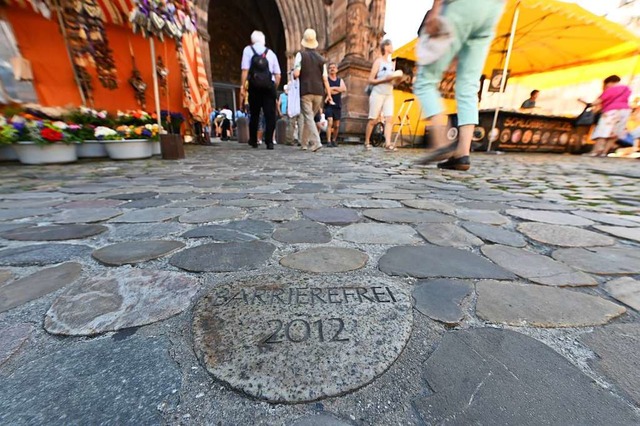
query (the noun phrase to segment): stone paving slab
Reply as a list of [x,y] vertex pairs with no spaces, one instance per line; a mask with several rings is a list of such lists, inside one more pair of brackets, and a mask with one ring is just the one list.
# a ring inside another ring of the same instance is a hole
[[156,208],[142,209],[130,211],[111,220],[112,223],[151,223],[167,221],[184,214],[188,212],[186,208],[166,208],[160,207]]
[[343,201],[343,205],[348,208],[361,209],[370,209],[393,208],[400,208],[403,206],[398,201],[390,200],[380,200],[358,199],[351,200]]
[[320,247],[299,252],[284,257],[279,261],[283,266],[305,272],[320,273],[341,273],[356,270],[364,267],[369,259],[366,254],[358,250],[336,247]]
[[435,211],[427,211],[409,208],[401,208],[397,209],[370,209],[363,212],[364,216],[379,222],[394,223],[451,223],[455,221],[454,217]]
[[14,279],[14,274],[9,270],[0,270],[0,288],[4,285]]
[[402,204],[408,207],[417,209],[438,211],[447,214],[454,214],[457,208],[455,205],[447,203],[440,201],[428,199],[411,199],[402,201]]
[[606,214],[579,210],[572,213],[576,214],[575,215],[598,222],[609,225],[616,226],[627,226],[631,227],[638,226],[638,223],[633,221],[631,217],[627,217],[618,215],[610,214]]
[[422,241],[416,233],[414,229],[409,226],[405,225],[382,224],[376,223],[360,223],[353,224],[341,229],[337,234],[337,238],[347,241],[362,244],[404,245],[411,244],[416,244]]
[[462,320],[464,316],[461,305],[464,300],[471,295],[474,290],[473,284],[469,282],[458,280],[434,280],[428,281],[422,280],[417,282],[412,294],[414,301],[414,309],[434,320],[442,322],[449,325],[458,325]]
[[9,310],[41,297],[73,283],[81,276],[82,266],[78,263],[70,262],[55,267],[44,269],[28,276],[6,284],[0,288],[0,313]]
[[509,209],[506,213],[512,216],[526,220],[551,224],[578,226],[589,226],[595,223],[592,221],[572,214],[553,211],[534,210],[516,209]]
[[568,247],[583,247],[610,246],[615,244],[616,240],[607,236],[580,228],[560,225],[555,225],[532,222],[519,224],[517,229],[528,237],[541,243],[555,246]]
[[198,359],[213,376],[232,387],[261,400],[291,403],[317,400],[329,396],[335,396],[362,387],[383,373],[401,353],[411,334],[412,312],[409,291],[403,286],[387,278],[370,278],[367,282],[355,283],[351,275],[331,277],[287,275],[265,275],[217,286],[196,304],[193,320],[193,338]]
[[585,327],[605,324],[626,312],[626,308],[601,298],[573,291],[525,284],[490,281],[478,282],[476,287],[478,296],[476,311],[479,317],[492,323],[523,327],[528,326],[548,328],[567,327]]
[[229,220],[242,218],[245,214],[245,211],[236,207],[212,207],[198,210],[183,214],[179,218],[180,223],[188,223],[193,224]]
[[640,250],[635,247],[605,247],[603,248],[593,248],[587,249],[583,248],[565,249],[556,250],[553,254],[553,258],[576,268],[590,273],[606,275],[633,274],[640,274]]
[[484,240],[492,243],[516,247],[525,247],[527,243],[523,236],[516,232],[511,231],[498,226],[491,225],[474,222],[464,222],[460,225],[468,231],[474,234]]
[[510,223],[510,220],[496,211],[486,210],[477,210],[459,209],[454,213],[457,217],[463,220],[485,224],[494,225],[505,225]]
[[75,209],[66,210],[51,217],[51,222],[58,224],[69,224],[90,223],[103,222],[123,214],[123,211],[113,208],[73,208]]
[[442,342],[424,366],[424,376],[434,395],[416,398],[412,404],[424,424],[463,424],[538,426],[544,424],[573,425],[587,425],[610,424],[625,425],[638,424],[640,416],[621,400],[613,396],[606,390],[594,384],[593,380],[549,347],[531,338],[512,331],[486,328],[458,331],[445,334]]
[[15,355],[28,340],[34,331],[34,327],[30,324],[23,323],[0,329],[0,367],[5,363],[9,361],[11,357]]
[[144,241],[135,241],[119,243],[104,247],[97,250],[92,253],[92,257],[105,265],[114,266],[131,265],[159,258],[170,254],[184,247],[184,243],[177,241],[155,240],[148,240]]
[[636,242],[640,242],[640,227],[630,228],[625,227],[605,226],[595,226],[595,228],[601,231],[614,236],[627,240],[635,241]]
[[484,246],[481,249],[482,253],[494,262],[506,269],[513,272],[519,276],[540,284],[551,286],[593,286],[597,285],[597,281],[592,277],[580,271],[574,270],[568,266],[545,256],[541,255],[525,250],[512,247],[496,245]]
[[605,374],[604,375],[626,394],[636,406],[640,408],[640,350],[640,324],[634,323],[632,324],[615,324],[596,330],[591,333],[582,335],[580,340],[596,353],[597,357],[590,362]]
[[35,245],[31,245],[15,248],[8,248],[0,251],[0,266],[23,266],[46,265],[61,263],[76,258],[84,257],[90,254],[92,250],[89,246],[73,244],[39,244]]
[[115,200],[131,201],[144,199],[153,198],[157,197],[160,193],[152,191],[148,191],[146,192],[125,193],[106,196],[105,198]]
[[630,277],[623,277],[607,282],[604,287],[607,293],[617,300],[634,309],[640,312],[640,282]]
[[257,269],[265,264],[271,257],[275,250],[275,246],[269,243],[258,241],[243,243],[220,243],[206,244],[186,249],[172,256],[169,262],[174,266],[192,272],[230,272],[248,269],[248,270]]
[[97,199],[93,200],[69,201],[56,206],[60,209],[92,209],[111,208],[116,207],[122,205],[124,201],[118,200]]
[[86,225],[70,224],[68,225],[34,226],[35,227],[22,228],[2,233],[0,236],[5,239],[20,241],[61,241],[68,240],[83,239],[97,235],[105,232],[109,229],[105,226],[99,225]]
[[56,210],[44,208],[25,208],[21,209],[4,209],[0,210],[0,221],[5,221],[17,219],[22,219],[34,217],[38,216],[42,216],[50,214],[55,213]]
[[78,336],[90,336],[100,334],[105,332],[146,325],[169,318],[182,312],[190,306],[191,300],[198,290],[196,279],[185,274],[160,271],[132,270],[125,268],[99,276],[91,277],[75,285],[55,300],[45,316],[44,327],[51,334]]
[[117,342],[111,339],[92,340],[68,347],[34,360],[22,366],[2,379],[3,384],[0,388],[0,424],[67,424],[72,420],[78,424],[162,424],[162,414],[159,408],[165,405],[172,407],[178,403],[176,393],[181,387],[181,373],[169,354],[170,342],[165,337],[152,338],[132,338]]
[[419,224],[416,229],[426,240],[435,245],[462,248],[469,248],[482,245],[482,241],[473,235],[458,226],[451,224]]
[[439,247],[431,245],[421,246],[400,246],[389,249],[379,261],[379,267],[382,272],[394,276],[407,276],[419,278],[434,278],[445,277],[449,278],[512,279],[515,275],[499,266],[492,263],[481,257],[467,251],[446,247]]
[[319,209],[312,209],[303,211],[304,216],[314,221],[332,225],[342,226],[360,221],[360,216],[356,210],[343,208],[321,208]]
[[326,225],[308,220],[298,220],[285,223],[278,227],[273,234],[273,238],[278,241],[285,243],[294,244],[306,243],[311,244],[321,244],[330,242],[332,240],[332,236]]

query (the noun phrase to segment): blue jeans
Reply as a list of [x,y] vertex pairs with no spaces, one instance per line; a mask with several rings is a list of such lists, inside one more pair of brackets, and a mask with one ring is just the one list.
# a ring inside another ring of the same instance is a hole
[[443,15],[448,21],[454,33],[454,40],[448,52],[435,63],[419,67],[417,78],[414,87],[414,93],[421,103],[425,116],[430,117],[441,114],[444,110],[438,88],[443,75],[455,57],[458,58],[456,81],[456,98],[458,113],[458,125],[478,125],[478,92],[480,88],[480,79],[491,43],[494,37],[495,27],[502,14],[506,2],[502,0],[456,0],[446,5]]

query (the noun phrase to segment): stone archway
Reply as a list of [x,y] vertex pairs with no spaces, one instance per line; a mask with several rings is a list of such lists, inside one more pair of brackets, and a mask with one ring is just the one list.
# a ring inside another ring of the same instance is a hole
[[[268,45],[277,55],[284,74],[288,70],[292,57],[298,50],[302,34],[307,27],[326,29],[326,13],[322,4],[316,0],[237,0],[231,1],[211,0],[209,4],[207,26],[210,39],[209,46],[211,58],[211,75],[214,83],[239,84],[240,74],[239,70],[242,50],[250,41],[250,35],[255,29],[265,33]],[[319,41],[324,47],[326,38],[323,31],[319,31]]]
[[300,48],[300,41],[305,28],[314,28],[318,34],[319,48],[330,61],[340,63],[340,76],[347,82],[349,93],[344,97],[343,116],[344,134],[361,134],[368,117],[364,89],[371,64],[377,53],[377,47],[383,35],[386,0],[194,0],[205,65],[209,76],[215,87],[217,103],[220,103],[218,88],[222,88],[230,94],[225,100],[232,98],[233,90],[239,84],[241,52],[250,41],[250,35],[253,30],[259,29],[266,33],[267,43],[278,55],[283,74],[292,67],[294,55]]

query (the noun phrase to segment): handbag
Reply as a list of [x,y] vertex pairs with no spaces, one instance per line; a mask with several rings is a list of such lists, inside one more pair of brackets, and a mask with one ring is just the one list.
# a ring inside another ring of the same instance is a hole
[[601,113],[596,113],[591,105],[587,105],[584,110],[576,119],[576,126],[590,126],[597,123],[600,117]]
[[434,36],[430,36],[425,33],[421,33],[416,44],[416,49],[415,51],[417,60],[416,63],[421,66],[433,64],[446,55],[447,52],[449,52],[454,41],[453,31],[448,21],[443,17],[439,17],[438,19],[440,23],[440,33]]

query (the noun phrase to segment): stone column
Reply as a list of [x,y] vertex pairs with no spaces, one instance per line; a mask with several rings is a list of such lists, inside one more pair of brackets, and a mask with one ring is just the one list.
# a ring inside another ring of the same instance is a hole
[[346,55],[339,67],[340,76],[344,79],[348,91],[343,100],[343,114],[341,134],[347,137],[357,137],[362,140],[368,118],[368,97],[365,92],[372,63],[368,60],[370,41],[370,27],[368,23],[370,18],[366,0],[348,0],[346,17],[347,21],[346,30]]

